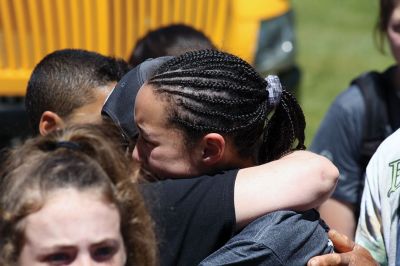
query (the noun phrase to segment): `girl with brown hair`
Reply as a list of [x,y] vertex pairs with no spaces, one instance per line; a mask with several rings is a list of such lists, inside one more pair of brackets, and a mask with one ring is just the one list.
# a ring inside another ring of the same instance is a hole
[[67,128],[44,137],[39,137],[29,140],[23,145],[11,151],[3,171],[0,187],[0,265],[70,265],[92,263],[99,265],[154,265],[156,261],[155,237],[152,228],[152,224],[136,185],[133,168],[120,149],[118,141],[114,141],[114,132],[107,126],[86,125]]

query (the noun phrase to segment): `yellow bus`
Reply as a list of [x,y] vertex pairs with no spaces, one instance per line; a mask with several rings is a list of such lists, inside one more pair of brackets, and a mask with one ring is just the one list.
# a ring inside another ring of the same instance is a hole
[[189,25],[204,32],[218,48],[240,56],[252,64],[262,73],[272,72],[285,74],[292,73],[295,68],[294,59],[294,48],[293,17],[289,0],[0,0],[0,123],[5,120],[18,121],[18,116],[14,117],[19,111],[23,112],[23,98],[25,94],[27,82],[33,68],[45,55],[56,50],[66,48],[80,48],[127,59],[136,41],[148,32],[162,26],[179,23]]

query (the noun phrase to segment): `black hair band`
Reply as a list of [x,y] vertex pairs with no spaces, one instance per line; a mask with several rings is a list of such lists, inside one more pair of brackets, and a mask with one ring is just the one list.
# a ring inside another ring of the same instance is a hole
[[55,143],[55,149],[60,148],[64,148],[74,150],[80,150],[81,148],[81,147],[78,143],[71,141],[59,141]]

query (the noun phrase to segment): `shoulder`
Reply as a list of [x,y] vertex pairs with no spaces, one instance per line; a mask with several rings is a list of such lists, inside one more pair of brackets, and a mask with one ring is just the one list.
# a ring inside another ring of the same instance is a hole
[[300,213],[292,211],[278,211],[270,213],[259,218],[247,226],[238,234],[228,241],[225,247],[226,250],[234,251],[234,253],[241,254],[242,260],[263,261],[263,265],[269,265],[271,261],[278,261],[283,265],[295,265],[306,264],[309,259],[314,256],[330,252],[333,249],[328,244],[327,228],[319,218],[319,214],[313,210]]
[[205,175],[197,177],[180,179],[172,179],[160,180],[153,182],[144,182],[140,184],[141,189],[146,194],[153,191],[157,191],[163,193],[181,193],[186,194],[188,189],[193,188],[199,189],[204,188],[220,186],[225,186],[229,184],[234,183],[239,169],[225,171],[212,175]]
[[369,164],[373,164],[377,162],[381,162],[386,165],[388,161],[400,159],[400,149],[397,148],[400,146],[400,129],[398,129],[391,135],[382,142],[373,156]]
[[314,138],[310,147],[310,150],[317,153],[326,155],[326,156],[337,164],[337,160],[340,160],[346,156],[352,155],[355,159],[357,156],[361,143],[364,119],[366,111],[364,102],[359,87],[353,85],[337,96],[327,112]]
[[[392,150],[400,150],[394,147],[398,147],[400,144],[400,129],[399,129],[397,130],[387,138],[386,138],[378,148],[377,153],[386,153]],[[400,154],[400,151],[399,152]]]
[[365,105],[362,94],[359,87],[356,85],[351,85],[351,86],[337,96],[332,105],[329,111],[331,112],[335,112],[335,110],[340,112],[344,112],[348,114],[354,114],[355,111],[357,113],[356,114],[365,112]]
[[[195,209],[197,213],[198,211],[203,210],[209,213],[215,213],[211,210],[219,210],[223,209],[225,212],[234,213],[234,187],[238,170],[229,170],[213,175],[209,175],[198,177],[183,179],[174,179],[162,180],[154,182],[149,182],[141,185],[140,189],[146,202],[151,209],[155,208],[161,213],[170,210],[179,211],[185,216],[187,211]],[[154,216],[159,216],[156,212]]]
[[[384,169],[390,172],[388,169],[394,164],[399,165],[400,161],[400,149],[398,148],[400,145],[400,129],[396,131],[382,142],[372,157],[367,167],[367,178],[377,178],[380,176],[369,174],[374,169],[374,171],[384,171]],[[396,169],[400,169],[400,167],[396,166]]]
[[301,238],[308,234],[312,234],[317,230],[326,238],[327,227],[320,219],[319,213],[314,210],[310,210],[305,212],[285,211],[277,211],[264,215],[248,225],[241,233],[237,235],[237,239],[243,239],[241,238],[251,239],[255,242],[269,246],[273,246],[280,242],[285,243],[284,238],[288,238],[293,239],[294,235]]
[[323,139],[327,136],[343,135],[347,137],[348,133],[357,135],[361,133],[362,125],[366,111],[364,100],[360,90],[358,86],[352,85],[336,97],[326,114],[321,124],[316,136],[316,140]]
[[[224,243],[232,236],[235,226],[234,193],[234,186],[237,170],[231,170],[211,176],[205,176],[188,179],[184,179],[164,180],[150,183],[142,184],[141,187],[146,202],[156,226],[157,236],[159,241],[160,259],[164,264],[177,265],[185,265],[189,262],[198,262]],[[204,236],[204,230],[208,232]]]

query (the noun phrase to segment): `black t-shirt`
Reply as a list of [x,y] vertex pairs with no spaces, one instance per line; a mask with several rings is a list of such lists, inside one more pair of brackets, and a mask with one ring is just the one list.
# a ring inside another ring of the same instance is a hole
[[235,226],[234,191],[234,186],[236,177],[238,170],[233,170],[214,175],[188,179],[165,180],[143,184],[141,189],[152,216],[156,224],[156,228],[159,244],[160,261],[161,265],[196,265],[207,256],[219,248],[231,238],[234,232]]

